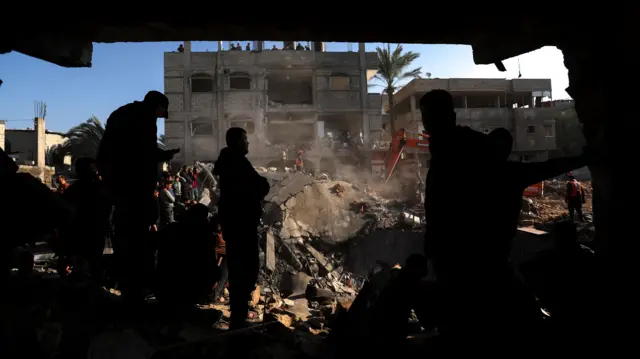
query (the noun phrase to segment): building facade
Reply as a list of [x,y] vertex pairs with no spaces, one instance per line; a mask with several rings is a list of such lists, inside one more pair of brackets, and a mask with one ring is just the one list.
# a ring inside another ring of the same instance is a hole
[[[373,52],[365,52],[364,44],[360,44],[357,52],[325,52],[323,42],[309,43],[307,49],[293,50],[297,44],[290,44],[291,50],[262,50],[262,43],[254,42],[248,45],[256,50],[201,52],[191,52],[191,42],[185,42],[183,51],[164,53],[165,93],[170,100],[169,117],[165,122],[165,140],[167,147],[183,149],[174,161],[184,163],[215,160],[223,147],[226,130],[231,127],[244,127],[249,135],[250,149],[249,157],[256,163],[265,164],[280,157],[284,148],[306,145],[310,156],[320,156],[320,139],[330,132],[347,131],[353,134],[360,134],[367,145],[371,127],[381,127],[381,95],[368,93],[367,82],[377,71],[377,55]],[[218,48],[223,50],[223,43],[219,40]]]
[[511,159],[525,161],[543,161],[548,159],[549,151],[556,149],[555,120],[559,110],[548,104],[551,94],[551,79],[455,79],[451,79],[415,79],[400,90],[394,97],[395,105],[392,110],[396,117],[396,128],[404,128],[416,131],[422,131],[421,115],[418,104],[421,96],[434,89],[444,89],[451,93],[454,101],[458,124],[470,127],[487,134],[496,128],[502,127],[508,129],[512,134],[515,141]]
[[[50,162],[50,158],[47,158],[48,151],[54,146],[63,144],[66,140],[65,134],[51,131],[45,129],[45,120],[37,117],[34,121],[34,129],[30,128],[24,129],[7,129],[4,121],[0,121],[0,146],[6,151],[10,153],[12,158],[19,164],[36,164],[40,161],[43,165]],[[70,158],[66,158],[64,163],[70,162]]]

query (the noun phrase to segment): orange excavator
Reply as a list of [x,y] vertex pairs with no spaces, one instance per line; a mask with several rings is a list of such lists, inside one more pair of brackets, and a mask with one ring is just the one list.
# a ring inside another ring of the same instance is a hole
[[[429,146],[428,135],[421,133],[414,133],[418,135],[418,139],[414,138],[408,138],[407,135],[411,133],[403,129],[399,129],[392,138],[392,140],[388,150],[384,153],[382,177],[385,184],[388,182],[397,166],[406,148],[416,148],[424,152],[428,151]],[[377,158],[378,162],[382,162],[382,158]],[[377,157],[381,157],[382,153],[379,152]],[[371,160],[376,160],[375,158]]]
[[[383,182],[387,183],[393,174],[406,148],[416,148],[422,151],[429,151],[429,135],[422,133],[416,132],[417,138],[408,138],[407,135],[412,133],[400,128],[395,134],[392,139],[389,149],[385,152],[381,151],[374,151],[372,158],[372,165],[380,167],[382,174]],[[528,187],[523,194],[524,197],[542,197],[544,188],[543,181]]]

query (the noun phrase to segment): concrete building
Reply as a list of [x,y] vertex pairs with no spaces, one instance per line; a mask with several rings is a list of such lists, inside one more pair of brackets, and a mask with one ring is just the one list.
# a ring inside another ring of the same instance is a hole
[[49,162],[45,155],[52,146],[59,145],[65,142],[67,137],[62,133],[45,130],[45,118],[36,118],[34,121],[34,128],[20,129],[7,129],[4,121],[0,121],[0,145],[6,152],[18,152],[10,156],[19,164],[32,164],[40,167],[45,165],[45,162]]
[[488,133],[495,128],[502,127],[510,130],[514,138],[513,159],[525,161],[543,161],[548,159],[549,151],[556,149],[555,120],[559,109],[547,105],[543,100],[551,98],[551,79],[451,79],[417,79],[410,82],[397,93],[394,98],[395,105],[393,110],[397,117],[396,128],[404,128],[416,131],[422,131],[421,114],[419,108],[419,100],[425,93],[434,89],[443,89],[449,91],[453,97],[456,109],[458,124],[468,126],[476,130]]
[[[168,52],[164,54],[165,93],[170,100],[169,117],[165,123],[165,141],[169,148],[179,147],[183,150],[173,160],[185,163],[214,160],[224,145],[224,134],[229,127],[244,127],[249,134],[250,156],[256,165],[280,158],[282,149],[306,145],[310,156],[319,156],[320,139],[330,132],[347,131],[356,136],[360,134],[366,146],[369,142],[370,129],[381,127],[381,95],[368,93],[367,81],[377,72],[377,55],[373,52],[365,52],[364,43],[359,44],[358,52],[325,52],[323,42],[308,43],[310,50],[263,50],[263,42],[251,42],[251,51],[191,52],[191,42],[184,42],[184,52]],[[218,48],[223,49],[223,44],[220,40]],[[294,48],[296,44],[287,44]]]

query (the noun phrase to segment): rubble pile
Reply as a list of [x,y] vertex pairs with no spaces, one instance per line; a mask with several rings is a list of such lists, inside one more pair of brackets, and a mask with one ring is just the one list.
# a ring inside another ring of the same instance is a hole
[[[297,172],[278,172],[263,168],[256,169],[271,182],[271,190],[265,199],[263,221],[265,228],[264,249],[265,269],[261,276],[262,282],[282,293],[290,294],[297,291],[290,288],[291,277],[295,277],[297,281],[304,281],[309,287],[319,290],[327,290],[338,296],[355,296],[364,279],[362,275],[356,275],[345,270],[346,259],[349,255],[349,243],[369,235],[375,230],[392,228],[419,229],[422,221],[418,213],[405,208],[400,202],[384,200],[366,187],[362,189],[357,185],[344,181],[334,180],[325,174],[314,176]],[[305,290],[304,286],[296,290]]]

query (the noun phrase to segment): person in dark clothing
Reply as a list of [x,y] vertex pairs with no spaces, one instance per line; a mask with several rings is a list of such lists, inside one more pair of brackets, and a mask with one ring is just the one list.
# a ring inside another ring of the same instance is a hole
[[[425,237],[425,253],[433,262],[435,271],[439,279],[443,279],[450,274],[455,275],[454,271],[463,271],[464,266],[457,265],[468,260],[477,261],[472,248],[477,245],[478,230],[484,223],[486,218],[484,213],[475,213],[464,220],[471,222],[463,226],[459,226],[459,214],[469,200],[468,191],[470,178],[474,175],[473,185],[483,189],[482,183],[489,181],[489,176],[477,176],[486,170],[486,155],[489,151],[489,143],[486,135],[466,127],[456,126],[456,115],[451,95],[443,90],[434,90],[421,97],[420,104],[424,126],[430,137],[431,167],[427,175],[425,195],[425,211],[427,226]],[[485,193],[489,198],[488,190],[477,194],[481,196]]]
[[262,214],[262,201],[269,191],[270,186],[266,179],[258,174],[245,156],[248,152],[248,143],[246,131],[241,128],[230,128],[226,134],[226,141],[227,147],[222,150],[215,164],[213,174],[219,176],[220,182],[219,218],[226,247],[229,276],[230,306],[231,311],[230,328],[238,328],[244,326],[248,315],[248,301],[251,293],[255,287],[259,270],[259,248],[257,230]]
[[572,221],[576,220],[575,219],[575,213],[579,214],[578,215],[578,220],[582,221],[584,220],[583,211],[583,205],[586,201],[583,187],[570,172],[568,175],[569,182],[567,180],[565,202],[567,203],[569,214]]
[[[420,99],[423,124],[430,137],[431,166],[426,178],[425,201],[426,230],[425,237],[425,254],[432,262],[437,281],[439,321],[438,328],[445,347],[453,352],[457,349],[456,342],[469,342],[485,349],[496,345],[495,338],[509,335],[508,311],[503,308],[511,277],[500,271],[496,272],[492,266],[494,261],[484,258],[493,256],[492,245],[486,244],[495,234],[490,224],[496,220],[496,208],[492,191],[474,191],[474,202],[483,204],[483,208],[476,210],[469,208],[469,192],[471,188],[493,188],[499,177],[495,170],[504,162],[495,159],[488,136],[467,127],[456,126],[456,116],[452,96],[444,90],[432,90]],[[489,324],[492,330],[490,335],[486,328]]]
[[119,284],[123,297],[127,302],[142,304],[144,297],[144,270],[142,258],[144,257],[146,241],[151,226],[157,221],[156,200],[153,195],[158,176],[158,162],[168,162],[179,150],[163,151],[157,147],[157,127],[156,122],[158,117],[168,118],[168,98],[158,91],[149,91],[142,102],[137,101],[123,106],[112,113],[107,121],[105,131],[99,146],[97,160],[99,171],[111,195],[114,205],[114,213],[113,217],[115,232],[112,241],[118,265],[122,267],[121,273],[125,273]]
[[109,220],[112,206],[102,182],[99,178],[94,158],[78,158],[75,162],[75,168],[77,179],[62,195],[76,208],[77,215],[67,234],[66,255],[70,257],[76,257],[87,262],[90,274],[97,278],[102,277],[102,257],[110,225]]

